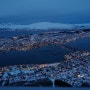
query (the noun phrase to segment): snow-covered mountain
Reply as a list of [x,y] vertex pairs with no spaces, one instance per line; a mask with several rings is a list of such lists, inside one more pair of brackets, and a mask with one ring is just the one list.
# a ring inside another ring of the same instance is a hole
[[27,25],[19,25],[8,23],[10,24],[0,24],[0,29],[14,30],[19,29],[17,30],[27,29],[25,30],[39,29],[40,30],[41,29],[45,29],[43,30],[48,29],[66,29],[70,30],[75,29],[90,29],[90,23],[88,24],[65,24],[57,23],[43,22],[37,22],[39,23],[35,23]]

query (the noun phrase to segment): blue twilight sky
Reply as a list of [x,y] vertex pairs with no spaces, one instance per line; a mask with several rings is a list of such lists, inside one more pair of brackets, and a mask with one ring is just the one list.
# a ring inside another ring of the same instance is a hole
[[38,22],[49,22],[66,23],[90,23],[90,0],[0,0],[0,23],[8,23],[12,22],[10,23],[24,24],[28,24]]

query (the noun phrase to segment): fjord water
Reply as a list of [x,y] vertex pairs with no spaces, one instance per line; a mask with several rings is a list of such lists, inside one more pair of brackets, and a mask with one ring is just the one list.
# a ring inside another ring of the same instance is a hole
[[76,40],[77,41],[70,42],[66,44],[67,46],[72,47],[77,49],[86,50],[90,52],[90,38],[83,38]]
[[[64,55],[70,53],[71,51],[72,50],[67,50],[67,48],[63,48],[62,46],[58,45],[52,45],[50,46],[44,46],[40,48],[33,49],[28,51],[10,51],[6,53],[4,53],[0,52],[0,66],[7,66],[12,65],[27,64],[36,64],[49,63],[53,63],[60,62],[64,60]],[[66,45],[73,48],[77,48],[90,51],[90,38],[85,38],[81,39],[67,43]],[[13,32],[8,32],[4,33],[3,31],[3,34],[0,34],[0,37],[9,37],[21,35],[27,35],[35,33],[40,33],[38,32],[29,32],[28,34],[28,30],[27,32],[17,32],[11,33]]]
[[70,51],[67,50],[63,48],[59,45],[53,45],[51,46],[46,46],[39,48],[34,49],[27,51],[10,51],[6,53],[0,53],[0,66],[16,65],[23,64],[35,64],[50,63],[54,63],[63,61],[64,57],[63,58],[64,55],[69,53]]
[[26,35],[35,34],[41,33],[43,31],[27,31],[29,30],[25,31],[24,30],[22,31],[0,31],[0,38],[5,37],[6,38],[16,36]]

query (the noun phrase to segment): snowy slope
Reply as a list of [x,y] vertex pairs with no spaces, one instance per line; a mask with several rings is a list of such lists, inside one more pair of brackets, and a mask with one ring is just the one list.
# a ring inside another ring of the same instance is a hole
[[75,29],[82,29],[86,28],[84,29],[89,28],[90,30],[90,24],[65,24],[57,23],[43,22],[37,22],[39,23],[35,23],[27,25],[21,25],[9,24],[11,23],[7,24],[0,24],[0,29],[2,29],[6,28],[12,30],[21,29],[19,30],[25,29],[29,30],[34,29],[56,29],[54,28],[59,29],[70,29],[68,30]]

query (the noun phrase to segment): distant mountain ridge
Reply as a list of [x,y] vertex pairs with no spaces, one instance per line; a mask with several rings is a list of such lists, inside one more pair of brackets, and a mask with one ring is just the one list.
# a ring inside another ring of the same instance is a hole
[[0,24],[0,29],[5,29],[9,30],[7,29],[12,30],[16,30],[16,29],[20,30],[27,29],[25,30],[38,29],[43,29],[41,30],[45,29],[43,30],[48,29],[66,29],[70,30],[75,29],[90,29],[90,23],[86,24],[66,24],[58,23],[44,22],[37,22],[39,23],[35,23],[27,25],[23,25],[11,24],[12,23],[6,24]]

